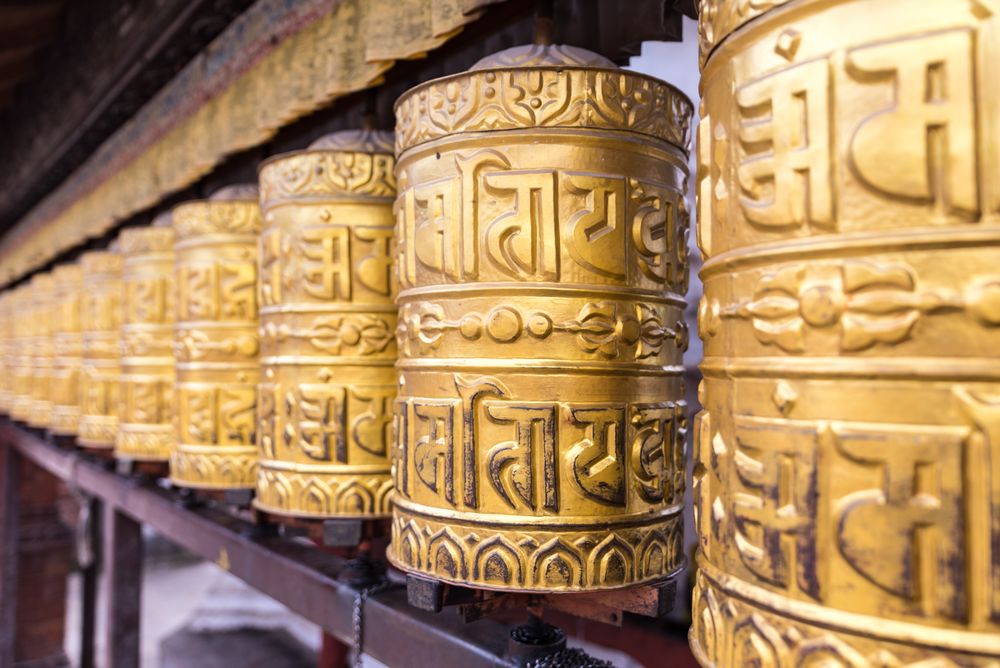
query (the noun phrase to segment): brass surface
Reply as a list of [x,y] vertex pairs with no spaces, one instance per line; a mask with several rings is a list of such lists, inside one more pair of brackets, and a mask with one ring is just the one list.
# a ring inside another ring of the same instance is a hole
[[14,321],[11,348],[11,373],[12,379],[9,406],[9,414],[14,419],[26,423],[32,406],[32,331],[34,320],[31,310],[32,303],[30,283],[24,283],[14,289],[12,300],[12,316]]
[[664,579],[683,566],[684,417],[681,356],[688,340],[682,314],[688,274],[686,189],[690,102],[674,88],[649,77],[617,69],[603,58],[572,47],[534,46],[514,48],[483,60],[472,71],[423,84],[406,93],[397,104],[397,231],[399,381],[393,457],[395,489],[390,560],[402,569],[450,582],[514,591],[567,592],[617,588]]
[[81,399],[83,340],[81,310],[83,287],[83,268],[78,264],[59,265],[53,272],[55,284],[54,290],[52,324],[53,350],[53,364],[51,384],[52,407],[49,428],[55,435],[74,436],[78,434],[81,411]]
[[121,376],[118,432],[114,455],[138,461],[168,461],[174,439],[173,426],[174,360],[173,356],[174,300],[173,274],[174,268],[174,232],[172,227],[150,227],[123,230],[119,237],[123,266],[123,297],[121,336]]
[[393,201],[395,193],[392,133],[347,130],[324,138],[305,151],[274,157],[260,168],[260,187],[264,221],[260,251],[262,352],[258,434],[260,455],[255,506],[270,513],[309,518],[388,516],[392,485],[388,457],[395,390],[396,329],[395,280],[392,270]]
[[53,367],[52,315],[54,291],[54,282],[51,273],[42,273],[32,278],[30,292],[32,301],[31,312],[33,323],[31,348],[32,352],[32,374],[31,389],[32,403],[28,412],[27,421],[29,425],[38,428],[47,428],[52,408],[51,393],[51,382]]
[[[993,81],[1000,51],[1000,5],[992,1],[798,0],[777,7],[732,30],[704,66],[702,119],[698,132],[699,243],[706,258],[699,329],[706,345],[695,474],[696,520],[700,538],[691,645],[705,666],[1000,666],[1000,91]],[[752,7],[779,3],[719,3],[702,20],[717,20],[735,4]]]
[[15,329],[14,314],[14,290],[6,290],[0,294],[0,413],[9,413],[13,389],[15,364],[14,359],[14,333]]
[[81,412],[77,440],[82,447],[111,450],[114,446],[117,434],[120,373],[120,340],[122,273],[122,259],[119,253],[108,251],[91,251],[81,256],[82,280],[81,310],[82,354]]
[[206,489],[253,488],[255,483],[257,454],[254,437],[259,358],[257,277],[258,237],[262,225],[256,192],[242,199],[201,200],[182,204],[173,209],[173,227],[176,234],[174,280],[177,302],[174,354],[176,368],[175,405],[175,445],[170,458],[171,481],[181,486]]

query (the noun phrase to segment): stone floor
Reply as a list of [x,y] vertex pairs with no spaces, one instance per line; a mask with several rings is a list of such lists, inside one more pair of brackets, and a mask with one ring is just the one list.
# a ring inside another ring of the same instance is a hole
[[[144,571],[141,630],[141,667],[146,668],[220,668],[238,665],[242,668],[307,668],[315,665],[321,639],[319,628],[291,612],[284,606],[257,592],[213,563],[196,560],[153,538],[148,541],[146,567]],[[74,666],[79,664],[80,581],[74,575],[70,580],[67,607],[67,653]],[[611,661],[620,668],[643,668],[620,652],[570,639],[569,645],[582,647],[591,655]],[[103,602],[99,598],[97,647],[98,665],[103,668]],[[365,668],[384,668],[380,662],[365,656]]]
[[[205,663],[169,664],[175,666],[184,665],[188,668],[207,668],[221,664],[213,663],[213,654],[224,660],[232,657],[231,649],[241,630],[254,629],[257,638],[264,639],[250,654],[271,657],[274,668],[285,665],[314,665],[321,637],[319,629],[271,599],[259,594],[212,563],[195,560],[175,550],[160,547],[149,551],[143,579],[141,634],[141,667],[156,668],[166,664],[161,661],[161,643],[180,631],[202,635],[229,634],[228,638],[217,643],[206,637],[202,637]],[[74,666],[79,664],[80,579],[71,575],[67,603],[66,652]],[[282,641],[266,639],[260,630],[277,630],[292,640],[286,645],[297,662],[290,664],[273,663],[277,653],[284,648]],[[98,666],[103,666],[103,637],[104,605],[99,596],[97,647]],[[245,662],[254,657],[241,655],[240,665],[257,665]],[[302,664],[302,656],[310,656],[310,661]]]

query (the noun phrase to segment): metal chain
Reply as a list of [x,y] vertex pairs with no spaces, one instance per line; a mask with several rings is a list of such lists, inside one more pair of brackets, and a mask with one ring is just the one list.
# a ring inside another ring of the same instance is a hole
[[353,629],[353,658],[352,665],[356,668],[362,668],[363,642],[363,621],[364,606],[368,597],[379,592],[398,586],[398,585],[388,580],[386,580],[375,585],[365,588],[358,592],[354,602],[352,619]]

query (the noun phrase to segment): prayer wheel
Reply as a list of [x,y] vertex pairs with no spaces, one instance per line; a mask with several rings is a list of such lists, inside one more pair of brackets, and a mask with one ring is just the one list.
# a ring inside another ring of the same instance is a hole
[[13,290],[9,289],[0,294],[0,347],[0,362],[2,366],[0,370],[0,413],[9,414],[13,386],[14,372],[14,345],[13,341],[14,331],[14,309],[13,304],[14,294]]
[[120,374],[120,338],[122,275],[122,257],[117,251],[90,251],[80,257],[82,272],[81,319],[82,339],[82,380],[81,409],[77,442],[81,447],[109,452],[113,450],[117,436]]
[[59,436],[77,436],[81,412],[82,353],[83,337],[81,325],[81,309],[83,274],[81,264],[66,264],[58,267],[53,271],[54,285],[52,326],[53,364],[51,385],[52,407],[49,428],[52,433]]
[[318,519],[388,517],[392,484],[388,458],[395,391],[396,330],[395,281],[392,269],[393,202],[395,191],[392,133],[368,131],[343,131],[320,139],[304,151],[273,157],[260,168],[261,207],[264,220],[260,251],[262,377],[259,411],[260,464],[257,479],[256,508],[279,515]]
[[[174,305],[173,273],[174,269],[174,230],[168,226],[150,226],[124,230],[119,237],[123,263],[123,317],[121,331],[121,372],[119,426],[115,450],[115,456],[138,461],[168,462],[174,438],[172,420],[173,415],[174,367],[173,349]],[[161,220],[169,222],[169,214]]]
[[52,408],[51,391],[51,382],[53,362],[52,329],[52,312],[54,292],[54,282],[51,273],[35,275],[31,282],[33,331],[32,350],[32,403],[28,416],[28,424],[33,427],[42,429],[47,428]]
[[703,106],[698,134],[699,244],[706,259],[698,326],[705,345],[695,476],[699,546],[691,645],[705,666],[1000,666],[1000,124],[1000,91],[992,79],[1000,53],[1000,5],[991,1],[819,0],[744,2],[709,0],[701,4]]
[[688,277],[686,190],[691,104],[681,92],[659,80],[617,68],[602,56],[564,45],[515,47],[482,60],[469,71],[418,85],[397,101],[397,235],[399,380],[393,458],[395,489],[390,560],[402,569],[438,580],[482,588],[534,592],[572,592],[619,588],[662,581],[683,567],[684,414],[681,356],[688,340],[682,314]]
[[27,424],[33,404],[33,333],[35,328],[34,305],[30,283],[23,283],[16,289],[13,307],[15,314],[13,344],[13,384],[10,411],[11,418]]
[[223,189],[209,199],[180,204],[173,209],[173,227],[176,235],[174,280],[177,304],[174,349],[176,383],[174,392],[176,441],[170,459],[171,480],[179,486],[208,489],[253,489],[256,475],[255,417],[259,363],[257,276],[258,242],[261,220],[256,186],[235,186]]

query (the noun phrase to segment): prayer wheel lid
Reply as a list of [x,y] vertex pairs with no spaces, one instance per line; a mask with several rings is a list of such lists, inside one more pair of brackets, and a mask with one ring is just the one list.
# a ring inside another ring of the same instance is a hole
[[324,135],[310,144],[307,149],[311,151],[344,151],[394,154],[394,140],[392,132],[372,129],[361,129],[359,130],[344,130]]
[[71,283],[79,280],[82,275],[82,271],[80,265],[76,264],[62,264],[53,269],[52,274],[57,283]]
[[211,201],[228,201],[257,200],[259,196],[258,188],[256,184],[244,183],[246,184],[236,184],[223,187],[215,191],[208,199]]
[[155,216],[151,224],[151,227],[158,228],[170,228],[172,225],[172,210],[166,210]]
[[109,250],[99,250],[89,251],[80,256],[79,263],[84,274],[89,274],[107,272],[116,272],[121,270],[121,256],[109,248]]
[[610,69],[618,69],[614,62],[601,55],[583,48],[568,45],[536,44],[528,44],[509,48],[482,58],[471,67],[468,71],[476,71],[501,68],[505,69],[535,67],[584,67]]
[[[122,253],[126,255],[141,254],[153,252],[163,252],[172,250],[174,239],[174,232],[172,227],[157,226],[153,225],[123,229],[118,238]],[[169,225],[170,218],[168,215],[167,220]]]
[[573,128],[581,130],[612,130],[647,136],[672,145],[686,154],[690,147],[693,106],[688,97],[676,87],[648,75],[620,68],[603,56],[585,49],[566,45],[532,44],[509,48],[481,59],[467,71],[423,82],[403,93],[395,103],[396,123],[395,139],[397,156],[418,145],[465,132],[488,132],[548,128]]
[[35,289],[46,291],[50,291],[55,283],[52,275],[50,272],[47,272],[34,275],[29,284]]

